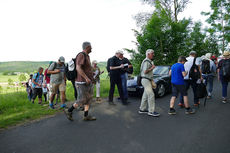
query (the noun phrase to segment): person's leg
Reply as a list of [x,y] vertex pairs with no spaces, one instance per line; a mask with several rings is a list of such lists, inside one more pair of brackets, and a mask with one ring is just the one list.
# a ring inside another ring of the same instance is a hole
[[144,87],[144,89],[148,98],[148,109],[149,113],[151,113],[155,112],[155,95],[153,91],[152,86],[150,81],[146,79],[142,79],[142,84]]
[[174,108],[174,105],[176,98],[175,96],[172,96],[170,100],[170,108]]
[[115,80],[111,75],[110,78],[110,85],[109,98],[109,102],[113,102],[113,97],[115,86]]
[[100,82],[98,80],[96,83],[96,97],[99,98],[100,98]]
[[77,90],[75,84],[75,80],[71,80],[71,82],[73,86],[74,90],[74,95],[76,101],[77,99]]
[[121,76],[122,88],[124,99],[128,99],[127,86],[127,84],[126,73],[122,74]]
[[54,109],[53,101],[54,101],[55,96],[57,92],[58,86],[55,84],[50,84],[50,91],[51,93],[49,103],[50,108]]
[[38,100],[39,100],[38,104],[42,104],[42,88],[41,88],[36,89],[38,90]]
[[194,98],[194,105],[199,105],[199,98],[197,98],[196,92],[197,88],[197,84],[195,80],[191,80],[191,85],[193,90]]
[[47,90],[48,88],[47,95],[47,100],[49,100],[51,95],[51,91],[50,84],[47,84]]
[[33,105],[36,98],[38,93],[37,88],[33,88],[33,94],[32,101]]
[[222,96],[223,98],[227,98],[227,92],[228,82],[226,82],[223,80],[221,80],[222,86]]
[[148,94],[147,96],[147,94],[145,86],[143,84],[144,90],[141,101],[140,108],[139,106],[140,111],[144,111],[147,110]]
[[65,90],[66,92],[66,87],[65,83],[61,83],[59,86],[59,89],[61,97],[61,104],[62,102],[61,107],[62,108],[66,107],[65,101],[66,99]]
[[121,100],[123,104],[127,104],[127,100],[124,99],[123,90],[122,86],[122,82],[120,78],[117,80],[116,81],[116,82],[119,94]]
[[[187,92],[190,86],[190,81],[188,80],[184,80],[186,91]],[[180,95],[180,101],[179,106],[181,104],[182,107],[184,104],[183,95]]]
[[214,78],[211,74],[208,79],[209,86],[208,90],[208,94],[209,92],[211,97],[211,95],[213,90],[213,82]]

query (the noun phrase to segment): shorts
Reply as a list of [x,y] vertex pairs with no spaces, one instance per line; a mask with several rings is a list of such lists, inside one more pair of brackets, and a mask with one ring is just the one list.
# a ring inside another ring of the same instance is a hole
[[65,83],[58,84],[52,83],[50,85],[52,95],[53,94],[57,94],[58,92],[58,88],[60,92],[63,91],[67,90],[66,89],[66,87]]
[[182,96],[187,96],[187,92],[186,87],[185,85],[178,85],[172,84],[172,96],[173,96],[177,97],[179,92],[181,95]]
[[38,95],[38,98],[42,98],[42,88],[34,88],[32,89],[33,95],[32,99],[34,99],[35,100]]
[[76,103],[81,106],[84,105],[89,105],[91,102],[93,98],[93,86],[94,88],[93,84],[85,85],[87,84],[79,84],[75,83],[76,88],[77,90],[77,94],[78,94]]

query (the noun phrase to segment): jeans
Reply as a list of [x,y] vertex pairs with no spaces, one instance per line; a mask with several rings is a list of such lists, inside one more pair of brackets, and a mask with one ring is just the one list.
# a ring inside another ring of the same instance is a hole
[[222,79],[221,81],[222,85],[222,97],[225,98],[227,97],[227,94],[228,82],[227,82]]
[[148,112],[154,112],[155,110],[155,95],[153,91],[151,82],[147,79],[144,79],[144,77],[141,81],[142,84],[144,88],[144,93],[143,93],[141,102],[140,109],[141,110],[143,111],[147,109],[147,104],[148,106]]
[[113,101],[113,97],[115,88],[115,85],[117,85],[118,91],[121,99],[123,103],[125,102],[123,94],[122,85],[121,78],[116,76],[115,77],[110,75],[110,86],[109,97],[109,101],[111,102]]
[[125,74],[121,74],[122,87],[124,98],[124,99],[128,99],[128,95],[127,86],[127,79],[128,77],[127,73],[123,73]]
[[202,76],[205,81],[205,85],[207,86],[208,84],[208,93],[211,94],[213,90],[213,82],[214,76],[212,75],[202,75]]
[[[187,92],[190,86],[191,86],[193,90],[194,98],[194,104],[197,104],[199,102],[199,98],[197,98],[196,93],[197,88],[197,84],[195,80],[184,80],[186,88],[186,90]],[[180,103],[184,104],[183,97],[184,96],[180,96]]]

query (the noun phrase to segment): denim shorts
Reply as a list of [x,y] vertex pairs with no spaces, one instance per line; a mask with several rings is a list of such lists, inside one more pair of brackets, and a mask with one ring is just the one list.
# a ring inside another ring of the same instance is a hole
[[181,95],[182,96],[187,96],[187,92],[186,87],[185,85],[178,85],[172,84],[172,96],[173,96],[177,97],[179,92]]

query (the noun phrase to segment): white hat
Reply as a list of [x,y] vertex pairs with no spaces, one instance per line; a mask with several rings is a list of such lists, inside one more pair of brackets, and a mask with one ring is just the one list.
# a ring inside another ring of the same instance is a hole
[[122,50],[118,50],[117,52],[116,50],[116,54],[122,54],[123,56],[124,52]]
[[223,56],[230,56],[230,52],[228,51],[224,51]]

